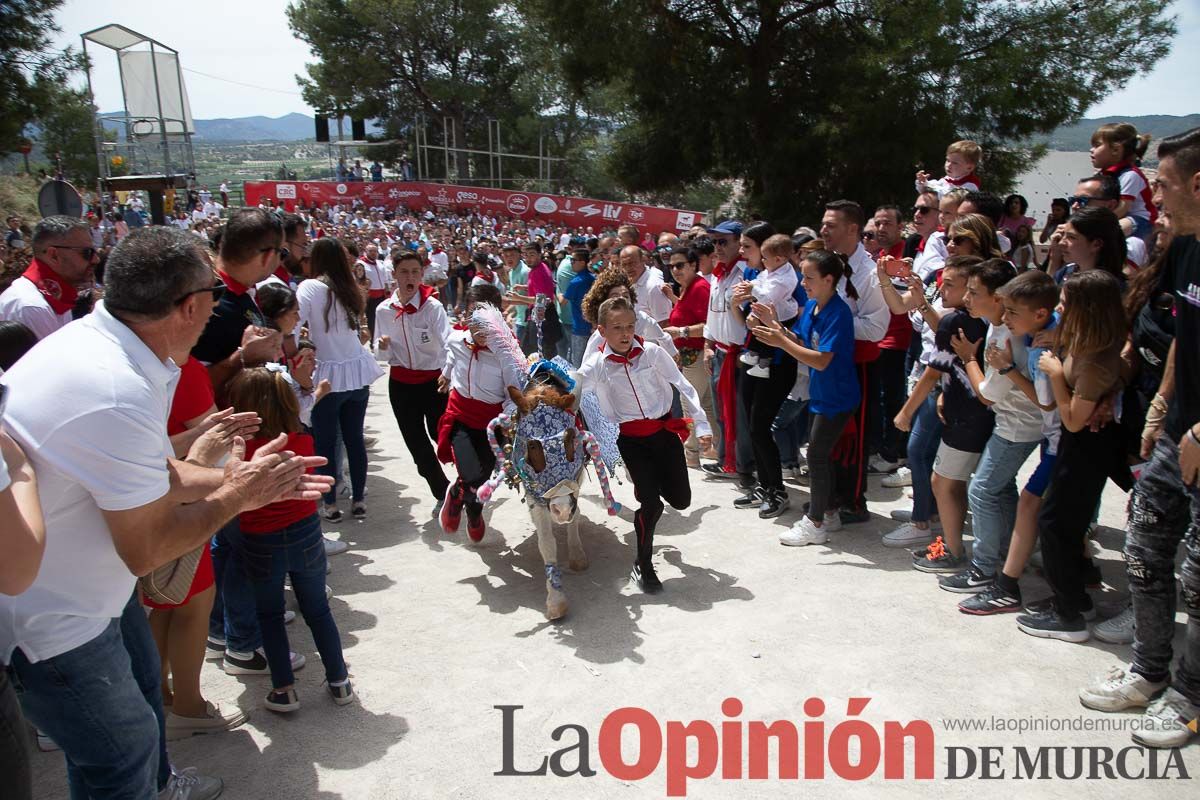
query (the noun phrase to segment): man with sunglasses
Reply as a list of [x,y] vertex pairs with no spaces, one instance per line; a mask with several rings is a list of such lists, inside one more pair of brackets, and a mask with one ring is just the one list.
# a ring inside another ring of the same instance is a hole
[[[1078,181],[1073,195],[1067,198],[1071,215],[1087,207],[1100,207],[1115,210],[1120,203],[1120,186],[1117,178],[1109,174],[1101,173],[1084,178]],[[1064,247],[1062,240],[1065,227],[1065,222],[1051,234],[1048,254],[1047,269],[1052,275],[1064,265]]]
[[52,216],[39,221],[32,236],[33,256],[28,268],[0,296],[0,319],[17,321],[26,325],[41,340],[70,322],[80,286],[91,281],[93,268],[99,263],[97,250],[93,244],[89,224],[82,219],[63,216]]

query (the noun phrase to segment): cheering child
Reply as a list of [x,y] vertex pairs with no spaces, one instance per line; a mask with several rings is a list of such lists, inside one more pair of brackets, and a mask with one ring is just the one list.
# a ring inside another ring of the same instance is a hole
[[587,359],[577,374],[577,394],[590,387],[596,391],[602,412],[621,428],[617,446],[628,469],[640,507],[633,515],[638,548],[632,576],[645,593],[656,593],[663,587],[652,564],[654,528],[664,509],[663,499],[680,511],[690,505],[691,493],[682,441],[689,435],[686,420],[670,418],[673,385],[691,414],[701,448],[711,446],[710,428],[694,388],[684,377],[671,357],[661,348],[635,335],[636,316],[633,306],[627,298],[619,297],[603,301],[597,313],[599,331],[604,340],[599,357]]

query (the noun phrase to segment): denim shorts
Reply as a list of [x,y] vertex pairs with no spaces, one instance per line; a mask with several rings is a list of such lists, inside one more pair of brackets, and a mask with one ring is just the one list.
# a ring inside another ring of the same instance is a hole
[[1041,498],[1048,486],[1057,458],[1057,454],[1046,453],[1044,443],[1039,463],[1025,485],[1023,491]]

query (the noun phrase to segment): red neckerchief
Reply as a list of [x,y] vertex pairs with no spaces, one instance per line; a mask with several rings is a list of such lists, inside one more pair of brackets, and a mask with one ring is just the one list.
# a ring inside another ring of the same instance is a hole
[[977,175],[973,172],[966,176],[960,179],[956,179],[946,176],[945,181],[956,186],[961,186],[967,183],[973,183],[977,186],[981,186],[981,182]]
[[49,266],[33,258],[23,276],[34,284],[55,313],[60,315],[72,310],[76,301],[78,294],[76,287],[64,279]]
[[278,278],[286,284],[290,286],[291,276],[285,266],[281,265],[274,271],[274,276]]
[[905,245],[905,241],[901,240],[897,242],[890,248],[881,252],[881,255],[888,255],[896,259],[902,258]]
[[641,337],[635,336],[631,347],[626,355],[621,355],[614,353],[608,353],[605,359],[621,364],[629,364],[644,352],[644,341]]
[[713,274],[716,278],[718,282],[728,273],[729,269],[727,264],[718,261],[713,270]]
[[249,287],[239,282],[222,270],[218,270],[218,275],[229,291],[236,295],[240,296],[245,294],[249,291]]
[[489,352],[489,347],[485,344],[476,344],[473,340],[468,340],[464,339],[464,342],[470,350],[472,352],[473,358],[478,359],[480,351]]
[[920,254],[924,252],[925,247],[929,237],[922,237],[917,247],[917,253]]
[[1133,162],[1127,160],[1115,165],[1112,165],[1101,170],[1102,173],[1117,176],[1133,167]]
[[396,301],[397,310],[395,316],[397,320],[404,314],[416,314],[429,298],[436,295],[436,288],[422,284],[418,286],[417,299],[417,304],[414,306],[411,301],[402,305],[400,305],[398,295]]

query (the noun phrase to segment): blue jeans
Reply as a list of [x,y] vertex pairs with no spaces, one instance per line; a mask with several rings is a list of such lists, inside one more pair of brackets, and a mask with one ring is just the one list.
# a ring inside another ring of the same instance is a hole
[[940,441],[943,424],[937,414],[937,393],[933,392],[919,408],[914,417],[907,448],[909,469],[911,473],[913,497],[912,518],[913,522],[928,522],[936,511],[936,503],[931,486],[932,466]]
[[242,565],[242,556],[232,544],[238,533],[238,522],[235,518],[213,536],[211,547],[215,582],[214,600],[209,622],[209,635],[225,640],[227,649],[240,653],[249,653],[262,646],[262,639],[256,617],[253,594]]
[[237,542],[254,596],[264,649],[275,689],[295,683],[290,658],[290,648],[284,620],[284,578],[289,575],[300,612],[310,630],[325,668],[328,682],[342,681],[347,675],[339,634],[325,595],[326,558],[319,517],[314,514],[276,532],[265,534],[240,533]]
[[807,401],[789,399],[784,401],[771,426],[772,433],[779,451],[781,465],[785,468],[799,466],[799,449],[804,443],[808,426]]
[[972,564],[985,575],[993,575],[1003,564],[1011,539],[1019,496],[1016,481],[1016,474],[1037,446],[1039,442],[1011,442],[993,433],[986,445],[968,489],[969,507],[973,516],[974,541]]
[[20,649],[14,651],[8,671],[27,718],[62,748],[67,764],[71,800],[119,798],[123,800],[153,800],[171,777],[166,753],[158,655],[143,611],[134,594],[120,618],[113,619],[100,635],[69,652],[32,664]]
[[[369,397],[369,387],[365,386],[355,390],[330,393],[313,407],[311,418],[316,454],[327,459],[327,463],[318,469],[319,473],[337,479],[336,445],[339,432],[349,461],[353,503],[363,500],[367,469],[367,455],[363,434],[363,429]],[[336,503],[336,489],[331,489],[324,497],[325,504]]]
[[570,347],[570,354],[568,361],[577,368],[581,366],[582,361],[586,351],[586,345],[590,338],[590,333],[582,335],[571,333],[569,337]]

